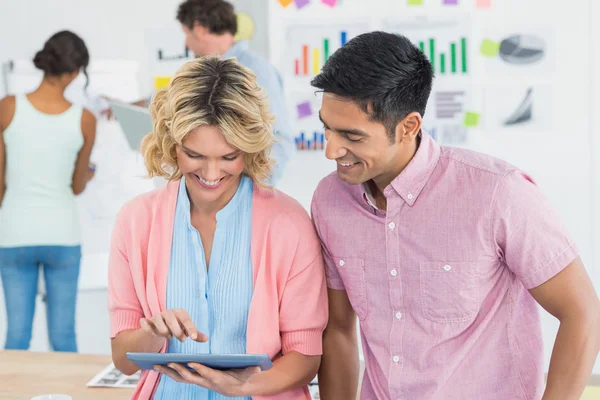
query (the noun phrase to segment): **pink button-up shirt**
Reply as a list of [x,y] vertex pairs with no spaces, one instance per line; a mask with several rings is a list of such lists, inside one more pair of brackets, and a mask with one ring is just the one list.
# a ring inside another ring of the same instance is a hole
[[350,185],[340,180],[335,173],[322,180],[313,196],[312,213],[325,252],[328,287],[345,291],[359,319],[366,368],[360,399],[421,400],[493,400],[540,399],[543,392],[543,343],[537,305],[528,290],[548,281],[577,257],[578,251],[551,206],[528,176],[506,162],[467,150],[440,146],[424,132],[419,149],[407,168],[383,191],[388,201],[385,213],[376,209],[362,185]]

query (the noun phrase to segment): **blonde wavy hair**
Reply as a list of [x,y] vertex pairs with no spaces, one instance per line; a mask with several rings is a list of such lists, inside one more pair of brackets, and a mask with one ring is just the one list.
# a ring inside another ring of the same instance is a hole
[[183,65],[172,78],[167,89],[157,93],[152,99],[150,110],[153,122],[153,131],[144,137],[140,148],[150,177],[161,176],[169,180],[181,179],[182,174],[177,165],[176,149],[190,132],[201,126],[218,126],[229,144],[245,153],[245,166],[244,173],[260,186],[267,187],[266,181],[269,177],[273,163],[270,154],[273,143],[275,139],[272,128],[273,116],[269,111],[266,94],[257,84],[255,74],[250,70],[242,66],[234,59],[223,59],[213,56],[206,56],[190,61]]

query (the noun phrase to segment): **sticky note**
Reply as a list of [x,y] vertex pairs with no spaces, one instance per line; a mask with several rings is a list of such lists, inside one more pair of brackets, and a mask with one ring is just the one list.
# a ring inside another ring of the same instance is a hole
[[498,53],[500,49],[500,43],[492,41],[488,39],[484,39],[481,45],[480,51],[482,55],[489,57],[495,57]]
[[491,8],[491,0],[477,0],[476,5],[477,8]]
[[158,76],[154,78],[155,90],[159,90],[168,87],[171,77],[169,76]]
[[284,6],[284,8],[289,6],[293,1],[294,0],[278,0],[278,1],[283,8]]
[[304,102],[297,105],[298,118],[304,118],[309,116],[313,114],[312,113],[311,106],[309,102]]
[[335,7],[337,0],[321,0],[322,3],[331,7]]
[[408,5],[423,5],[423,0],[408,0]]
[[296,5],[298,9],[300,9],[304,7],[309,4],[310,0],[294,0]]
[[586,387],[582,396],[580,400],[590,400],[599,399],[600,397],[600,387],[593,387],[589,386],[587,387]]
[[480,115],[479,113],[471,112],[466,112],[465,115],[464,122],[464,126],[467,127],[474,127],[478,125],[479,123]]
[[238,12],[236,15],[237,19],[237,32],[234,38],[236,41],[243,40],[249,40],[253,37],[254,33],[254,22],[252,18],[246,13],[242,12]]
[[458,4],[458,0],[443,0],[443,4],[448,5],[456,5]]

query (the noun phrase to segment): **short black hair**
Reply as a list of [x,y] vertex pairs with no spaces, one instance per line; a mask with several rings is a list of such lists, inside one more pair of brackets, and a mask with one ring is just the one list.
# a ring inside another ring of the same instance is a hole
[[190,29],[193,29],[195,22],[206,28],[212,33],[217,34],[230,33],[234,36],[237,32],[237,17],[232,4],[223,0],[187,0],[179,5],[176,18],[182,24],[186,26]]
[[322,71],[311,82],[312,86],[324,92],[353,100],[369,115],[371,120],[382,123],[386,128],[391,142],[395,137],[395,129],[398,123],[412,112],[418,112],[424,116],[428,99],[430,95],[434,76],[432,65],[423,52],[402,35],[377,31],[358,35],[335,52],[324,65]]
[[44,45],[43,49],[37,52],[33,60],[35,67],[43,71],[45,76],[57,77],[67,73],[72,73],[83,69],[86,80],[88,79],[87,68],[90,60],[89,53],[84,41],[77,35],[70,31],[65,31],[58,32],[49,38]]

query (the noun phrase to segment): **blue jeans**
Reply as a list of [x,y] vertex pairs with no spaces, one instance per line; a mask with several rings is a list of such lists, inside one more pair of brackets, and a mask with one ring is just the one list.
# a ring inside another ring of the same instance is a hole
[[39,270],[43,266],[46,289],[47,319],[50,346],[56,351],[77,352],[75,329],[75,318],[77,287],[80,267],[81,251],[81,246],[30,246],[26,247],[0,248],[0,273],[4,291],[7,319],[6,349],[25,350],[29,349],[32,332],[32,326],[35,309]]

